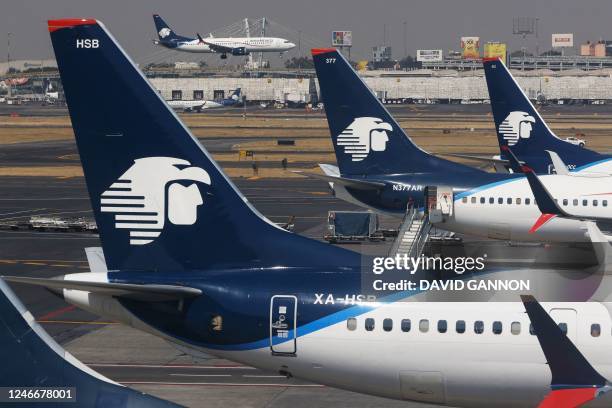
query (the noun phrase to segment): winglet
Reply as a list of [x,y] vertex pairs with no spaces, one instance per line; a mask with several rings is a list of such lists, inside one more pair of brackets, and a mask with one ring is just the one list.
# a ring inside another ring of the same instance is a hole
[[540,404],[539,408],[563,408],[576,407],[596,398],[602,393],[606,393],[609,389],[607,380],[597,372],[534,297],[530,295],[522,295],[521,299],[524,305],[552,374],[551,385],[552,390]]
[[516,156],[508,146],[502,146],[502,148],[508,155],[512,167],[518,167],[525,174],[527,178],[539,209],[544,214],[561,215],[565,216],[567,215],[556,203],[544,185],[537,176],[532,168],[527,165],[521,165]]

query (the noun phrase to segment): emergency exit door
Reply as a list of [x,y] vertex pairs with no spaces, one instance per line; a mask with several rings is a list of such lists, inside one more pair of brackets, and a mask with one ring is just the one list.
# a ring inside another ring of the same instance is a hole
[[297,347],[297,334],[296,330],[297,314],[297,299],[295,296],[283,295],[276,295],[271,298],[270,315],[270,347],[273,355],[295,355]]

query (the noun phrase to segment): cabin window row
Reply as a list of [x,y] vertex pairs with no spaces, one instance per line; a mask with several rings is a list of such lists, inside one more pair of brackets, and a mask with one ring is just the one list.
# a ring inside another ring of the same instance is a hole
[[[485,321],[478,320],[473,322],[472,330],[476,334],[483,334],[485,330]],[[429,319],[420,319],[418,322],[418,331],[422,333],[426,333],[430,331],[430,323]],[[457,320],[455,323],[455,332],[461,334],[465,333],[468,328],[465,320]],[[503,331],[503,323],[500,321],[493,321],[490,327],[493,334],[500,335]],[[410,332],[412,329],[412,323],[411,319],[402,319],[400,322],[400,328],[402,332]],[[449,328],[447,320],[438,320],[436,327],[438,333],[446,333]],[[393,319],[389,318],[384,318],[382,324],[383,331],[388,332],[392,331],[394,324]],[[515,321],[510,324],[510,333],[518,336],[521,332],[521,322]],[[374,331],[376,323],[374,318],[366,318],[364,322],[364,327],[366,331]],[[601,328],[600,324],[595,323],[591,324],[590,333],[592,337],[599,337],[601,334]],[[347,321],[347,327],[349,331],[355,331],[358,326],[357,318],[349,318]],[[565,335],[568,329],[567,323],[561,322],[557,324]],[[533,325],[529,323],[529,333],[535,336]]]
[[[530,198],[521,199],[523,198],[499,197],[478,197],[472,196],[469,201],[472,205],[477,203],[484,204],[488,203],[489,204],[515,204],[519,205],[524,204],[526,205],[537,204]],[[593,199],[589,205],[589,200],[585,199],[580,200],[578,199],[571,199],[571,205],[576,206],[582,205],[583,206],[587,206],[592,205],[594,208],[600,205],[604,207],[608,207],[608,200],[601,200]],[[563,198],[561,202],[563,206],[570,206],[570,199],[564,199]],[[468,197],[462,197],[462,203],[468,203]],[[558,202],[557,198],[554,202]]]

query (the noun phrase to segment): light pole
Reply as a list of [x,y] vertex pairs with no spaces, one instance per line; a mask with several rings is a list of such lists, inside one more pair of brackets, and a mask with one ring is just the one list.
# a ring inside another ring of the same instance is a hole
[[[8,31],[7,36],[7,77],[9,73],[10,75],[10,68],[11,70],[10,63],[10,42],[12,33]],[[12,83],[9,77],[8,96],[11,97],[12,95]]]

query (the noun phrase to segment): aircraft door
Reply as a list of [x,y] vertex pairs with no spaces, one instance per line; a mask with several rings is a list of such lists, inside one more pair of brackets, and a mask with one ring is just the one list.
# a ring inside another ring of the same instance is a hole
[[273,355],[295,355],[297,348],[297,334],[296,330],[297,318],[297,299],[295,296],[283,295],[276,295],[271,298],[270,313],[270,347]]
[[551,309],[549,314],[551,317],[560,327],[566,334],[569,339],[576,344],[577,338],[577,313],[575,309],[555,308]]
[[443,215],[451,216],[453,212],[453,191],[451,187],[445,186],[437,186],[437,208],[441,211]]

